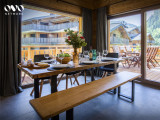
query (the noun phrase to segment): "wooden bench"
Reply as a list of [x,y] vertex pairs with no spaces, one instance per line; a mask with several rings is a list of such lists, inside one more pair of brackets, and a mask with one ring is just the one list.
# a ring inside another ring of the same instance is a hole
[[[134,83],[133,81],[141,76],[140,74],[131,72],[122,72],[115,74],[98,80],[85,84],[75,87],[62,91],[58,92],[39,98],[31,100],[30,99],[30,103],[38,114],[39,114],[42,119],[47,119],[53,117],[53,119],[59,119],[59,114],[65,111],[66,111],[66,119],[69,120],[73,120],[73,108],[81,104],[98,96],[109,91],[118,87],[118,96],[121,97],[119,96],[125,97],[131,99],[131,102],[135,101],[134,100]],[[132,81],[132,98],[130,98],[120,94],[120,86],[130,81],[131,81]]]

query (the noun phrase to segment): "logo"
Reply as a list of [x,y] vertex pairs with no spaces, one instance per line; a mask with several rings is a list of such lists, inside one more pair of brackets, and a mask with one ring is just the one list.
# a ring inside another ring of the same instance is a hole
[[22,5],[6,5],[5,7],[4,5],[5,15],[22,15],[23,14],[22,11],[24,10],[24,6]]

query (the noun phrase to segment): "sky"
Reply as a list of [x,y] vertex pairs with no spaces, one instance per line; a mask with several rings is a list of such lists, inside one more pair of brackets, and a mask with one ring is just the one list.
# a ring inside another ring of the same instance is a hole
[[[50,15],[50,14],[46,12],[36,11],[38,10],[33,10],[25,8],[23,12],[22,20],[26,20],[31,18],[45,16]],[[125,21],[125,22],[139,26],[141,25],[141,18],[140,14],[136,14],[138,15],[134,15],[125,17],[118,18],[116,19],[112,19],[112,21]],[[155,13],[153,11],[149,11],[148,13],[147,11],[147,19],[153,14]]]
[[[125,22],[139,26],[141,26],[141,16],[142,15],[139,14],[135,15],[124,17],[113,19],[111,20],[114,21],[125,21]],[[147,21],[149,17],[154,14],[154,11],[150,11],[148,12],[147,13]]]
[[36,11],[38,10],[33,10],[25,8],[23,12],[22,20],[26,20],[31,18],[45,16],[50,15],[50,14],[46,12]]

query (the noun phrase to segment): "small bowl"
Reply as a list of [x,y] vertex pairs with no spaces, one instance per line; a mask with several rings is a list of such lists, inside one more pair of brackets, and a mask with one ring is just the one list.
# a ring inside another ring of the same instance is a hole
[[[71,61],[71,57],[64,57],[64,59],[62,59],[62,64],[66,64],[70,62]],[[57,56],[56,59],[60,64],[61,62],[61,58],[60,60]]]

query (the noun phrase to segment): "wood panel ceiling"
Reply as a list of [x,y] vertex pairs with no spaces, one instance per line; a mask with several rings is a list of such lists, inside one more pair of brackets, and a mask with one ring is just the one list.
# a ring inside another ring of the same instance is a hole
[[94,0],[56,0],[59,1],[67,3],[74,5],[76,5],[82,7],[89,8],[90,9],[94,9]]
[[77,15],[82,15],[82,11],[81,8],[83,7],[88,8],[94,10],[102,7],[107,6],[108,9],[107,10],[108,15],[112,15],[125,12],[139,9],[147,7],[154,5],[160,4],[160,0],[23,0],[23,2],[35,5],[49,9],[59,10],[60,11],[70,13]]
[[59,0],[57,1],[65,2],[70,4],[75,5],[82,7],[88,8],[93,10],[94,9],[100,8],[100,7],[112,5],[118,3],[125,1],[127,0]]

